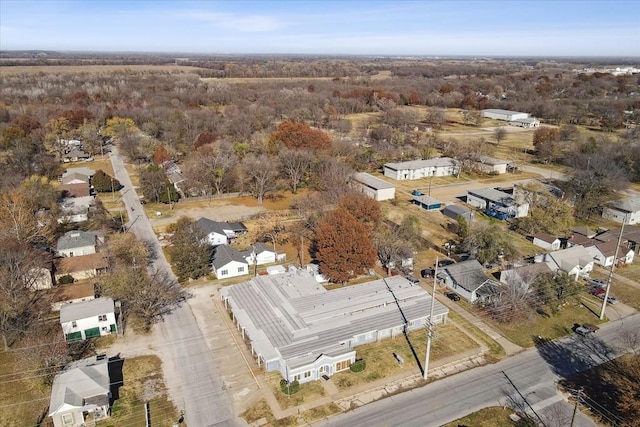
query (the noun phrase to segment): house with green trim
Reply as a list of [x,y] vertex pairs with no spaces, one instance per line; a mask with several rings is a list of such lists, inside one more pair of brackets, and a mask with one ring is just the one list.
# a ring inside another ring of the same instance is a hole
[[64,304],[60,309],[60,321],[65,338],[67,342],[79,341],[94,337],[104,336],[113,333],[117,333],[117,326],[115,312],[115,305],[113,299],[105,297],[83,302]]

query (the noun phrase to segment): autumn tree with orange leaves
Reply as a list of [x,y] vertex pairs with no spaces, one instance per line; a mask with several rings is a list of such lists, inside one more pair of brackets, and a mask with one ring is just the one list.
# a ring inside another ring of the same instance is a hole
[[340,208],[328,214],[317,228],[315,246],[317,251],[316,258],[320,264],[320,272],[332,282],[345,282],[367,272],[375,264],[376,252],[367,226],[359,221],[345,209]]
[[268,138],[268,146],[272,152],[277,152],[280,147],[285,147],[291,149],[304,149],[321,150],[329,148],[331,144],[331,139],[327,134],[320,130],[313,129],[304,123],[288,122],[283,122],[278,127]]

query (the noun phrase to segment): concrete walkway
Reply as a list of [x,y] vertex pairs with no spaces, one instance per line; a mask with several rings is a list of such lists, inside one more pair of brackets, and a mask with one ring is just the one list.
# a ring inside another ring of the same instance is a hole
[[523,348],[513,343],[477,316],[471,313],[467,310],[463,308],[458,304],[439,294],[436,295],[437,300],[459,315],[486,334],[503,347],[507,356],[508,356],[518,353],[523,350]]

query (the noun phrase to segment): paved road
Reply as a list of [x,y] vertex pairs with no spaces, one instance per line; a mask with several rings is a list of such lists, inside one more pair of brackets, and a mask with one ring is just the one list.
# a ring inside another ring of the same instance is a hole
[[[222,377],[217,370],[215,360],[208,347],[189,305],[185,304],[166,317],[164,321],[155,327],[153,332],[155,345],[164,349],[162,359],[164,376],[170,397],[180,410],[184,410],[187,424],[196,427],[204,427],[218,425],[237,425],[234,416],[231,401],[224,389]],[[158,240],[144,211],[116,147],[111,151],[111,160],[116,177],[124,187],[121,191],[123,201],[130,216],[130,220],[126,225],[127,229],[135,234],[138,238],[151,244],[154,248],[157,255],[152,267],[167,272],[175,280],[174,276],[161,248]]]
[[[640,326],[640,313],[621,320],[604,325],[593,338],[573,336],[526,351],[497,363],[468,371],[435,382],[427,386],[384,399],[349,412],[315,424],[317,426],[439,426],[488,406],[502,406],[510,400],[524,403],[503,373],[504,371],[547,426],[569,425],[572,408],[556,391],[555,383],[560,378],[598,364],[623,352],[612,347],[620,333],[625,330],[637,330]],[[579,413],[575,426],[594,426],[593,422],[585,416]]]

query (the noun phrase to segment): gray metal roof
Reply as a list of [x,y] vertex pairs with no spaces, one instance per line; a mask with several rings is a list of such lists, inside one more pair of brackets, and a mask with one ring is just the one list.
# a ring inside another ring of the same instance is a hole
[[473,259],[449,265],[442,268],[446,274],[460,286],[470,292],[476,291],[480,287],[489,279],[483,267],[477,260]]
[[577,265],[581,267],[581,268],[594,261],[592,256],[583,246],[578,245],[565,249],[552,252],[548,254],[559,268],[564,271],[569,271]]
[[633,198],[623,199],[615,201],[616,202],[611,203],[611,207],[622,211],[629,212],[633,212],[640,211],[640,197],[635,197]]
[[457,216],[462,215],[464,215],[472,211],[462,206],[454,204],[449,204],[451,205],[447,205],[443,211],[443,215],[444,213],[445,215],[449,212],[451,212]]
[[418,196],[413,196],[413,200],[414,200],[422,204],[431,206],[432,205],[442,205],[441,201],[427,195],[422,195]]
[[55,377],[52,386],[51,396],[49,408],[49,416],[59,412],[66,412],[63,407],[77,407],[81,408],[94,402],[102,401],[99,397],[107,397],[110,392],[110,380],[108,370],[108,359],[103,356],[98,356],[73,362],[66,370]]
[[240,251],[230,246],[226,245],[218,245],[215,249],[212,262],[213,266],[217,269],[223,267],[233,261],[244,263],[247,263],[245,258]]
[[[397,276],[327,291],[309,274],[302,270],[296,272],[270,276],[258,276],[249,281],[221,289],[222,294],[228,301],[240,325],[246,329],[254,347],[266,360],[282,357],[292,366],[299,366],[308,363],[323,354],[338,354],[354,350],[346,343],[358,335],[373,331],[403,326],[404,321],[397,304],[401,307],[405,318],[409,321],[428,318],[432,297],[419,286],[413,284],[403,277]],[[449,310],[436,300],[435,307],[435,316],[440,316]]]
[[487,113],[502,114],[506,115],[521,114],[529,114],[522,112],[509,110],[501,109],[485,109],[481,111],[483,112],[481,113]]
[[478,189],[468,190],[469,194],[475,195],[490,201],[493,202],[502,204],[506,206],[515,205],[516,202],[512,195],[492,188],[482,188]]
[[459,166],[459,161],[452,158],[446,157],[440,157],[438,158],[424,159],[395,163],[388,163],[384,165],[384,166],[394,170],[400,170],[407,169],[411,170],[434,167]]
[[93,232],[88,232],[77,230],[73,230],[66,233],[58,240],[57,247],[58,251],[82,247],[87,246],[96,245],[97,239],[97,234]]
[[510,163],[506,160],[497,159],[492,157],[486,156],[479,156],[478,158],[478,162],[489,165],[498,165],[507,164]]
[[70,174],[77,173],[78,173],[92,177],[95,173],[95,170],[87,167],[74,167],[66,169],[62,176],[63,178]]
[[356,173],[353,175],[353,179],[361,184],[376,190],[395,188],[395,186],[381,179],[371,175],[367,173]]
[[86,318],[114,312],[114,302],[112,298],[102,297],[93,300],[75,303],[70,303],[62,305],[60,311],[60,322],[64,323]]

